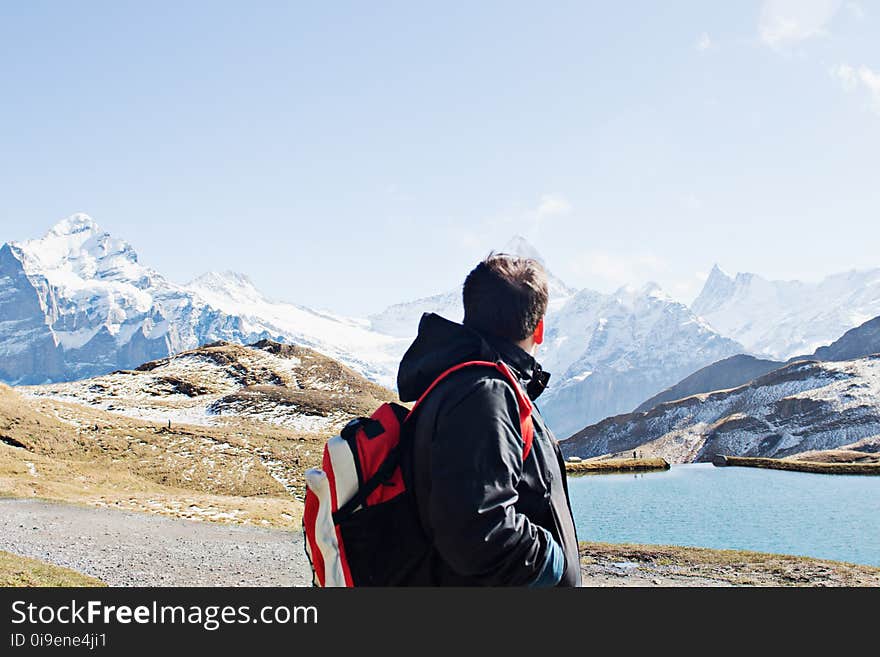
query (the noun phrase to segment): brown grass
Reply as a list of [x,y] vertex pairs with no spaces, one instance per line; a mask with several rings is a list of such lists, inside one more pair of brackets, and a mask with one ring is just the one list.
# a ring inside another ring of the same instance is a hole
[[7,388],[0,390],[0,495],[34,497],[155,512],[165,515],[293,528],[299,525],[303,504],[273,477],[267,464],[274,463],[272,470],[290,480],[296,496],[303,495],[302,471],[318,463],[326,436],[300,435],[293,437],[282,428],[262,423],[233,421],[221,427],[177,426],[171,430],[164,426],[48,399],[26,400]]
[[42,562],[38,560],[19,556],[0,550],[0,587],[102,587],[106,586],[102,581],[69,569]]

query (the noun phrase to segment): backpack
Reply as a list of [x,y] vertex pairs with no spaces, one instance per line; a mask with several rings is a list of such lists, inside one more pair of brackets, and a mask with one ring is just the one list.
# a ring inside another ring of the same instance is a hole
[[303,521],[305,550],[313,571],[313,584],[322,587],[393,586],[423,557],[429,547],[412,490],[404,475],[402,453],[409,445],[411,433],[404,428],[423,401],[440,382],[453,373],[467,367],[485,367],[497,370],[513,388],[518,403],[520,428],[524,444],[523,461],[528,456],[533,441],[532,404],[509,367],[500,360],[496,362],[484,361],[468,361],[449,368],[436,378],[410,409],[395,403],[383,403],[369,418],[359,417],[350,422],[325,444],[322,466],[305,471],[306,491]]

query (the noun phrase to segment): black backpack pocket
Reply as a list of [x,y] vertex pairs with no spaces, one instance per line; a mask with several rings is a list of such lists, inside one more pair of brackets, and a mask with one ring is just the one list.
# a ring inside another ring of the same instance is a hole
[[414,497],[407,491],[389,500],[376,505],[364,507],[350,514],[338,523],[343,545],[354,586],[398,586],[405,583],[409,574],[424,558],[430,547],[425,537],[418,517]]

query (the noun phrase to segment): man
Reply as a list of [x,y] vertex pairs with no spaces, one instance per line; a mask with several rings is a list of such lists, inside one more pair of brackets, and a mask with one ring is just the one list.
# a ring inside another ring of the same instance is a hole
[[[556,440],[537,411],[533,412],[534,436],[531,450],[525,460],[516,397],[511,384],[498,372],[486,367],[469,367],[449,375],[429,394],[414,417],[412,473],[420,518],[431,546],[407,583],[418,585],[579,586],[580,574],[577,540],[568,496],[563,459]],[[539,397],[549,377],[532,356],[544,338],[544,320],[548,299],[547,276],[536,260],[493,254],[471,271],[463,285],[464,324],[454,323],[434,314],[423,315],[417,337],[404,356],[397,375],[400,399],[413,402],[445,369],[470,360],[503,361],[518,378],[531,399]]]

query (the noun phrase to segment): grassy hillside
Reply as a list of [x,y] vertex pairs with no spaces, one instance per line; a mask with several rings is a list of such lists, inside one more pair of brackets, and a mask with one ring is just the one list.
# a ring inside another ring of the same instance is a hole
[[370,382],[344,366],[307,349],[263,341],[252,347],[220,343],[144,365],[136,371],[126,371],[78,382],[18,389],[0,386],[0,494],[51,499],[152,512],[179,517],[289,527],[299,526],[304,488],[302,471],[319,463],[324,441],[353,416],[370,412],[383,401],[395,398],[393,393]]

